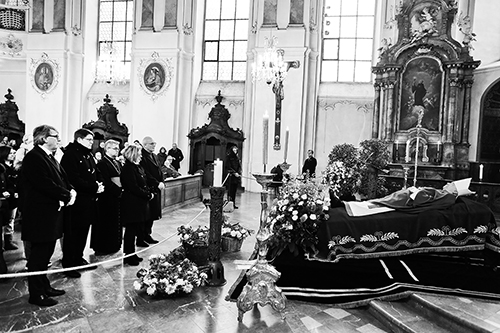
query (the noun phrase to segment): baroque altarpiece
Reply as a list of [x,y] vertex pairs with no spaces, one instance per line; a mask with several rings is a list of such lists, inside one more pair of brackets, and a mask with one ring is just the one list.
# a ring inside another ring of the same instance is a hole
[[402,2],[396,15],[397,27],[397,41],[394,45],[387,43],[380,50],[380,61],[371,69],[375,76],[375,93],[372,138],[381,139],[392,144],[393,158],[391,174],[397,176],[401,175],[405,166],[418,165],[418,177],[454,179],[469,176],[469,129],[471,101],[471,90],[473,83],[473,70],[479,66],[480,62],[473,59],[469,52],[471,40],[467,38],[461,43],[451,37],[451,33],[458,9],[455,0],[411,0]]

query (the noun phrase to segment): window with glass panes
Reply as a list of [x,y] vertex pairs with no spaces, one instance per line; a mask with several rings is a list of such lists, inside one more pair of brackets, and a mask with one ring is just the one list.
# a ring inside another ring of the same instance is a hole
[[203,59],[203,80],[245,80],[246,76],[246,61],[248,30],[249,8],[249,0],[207,0],[205,8],[204,58]]
[[109,53],[109,47],[112,46],[113,52],[115,57],[124,63],[126,68],[125,72],[130,74],[131,54],[133,23],[133,0],[100,0],[99,23],[99,56]]
[[375,6],[376,0],[325,0],[323,28],[323,37],[321,81],[348,82],[371,82],[371,72],[373,49]]

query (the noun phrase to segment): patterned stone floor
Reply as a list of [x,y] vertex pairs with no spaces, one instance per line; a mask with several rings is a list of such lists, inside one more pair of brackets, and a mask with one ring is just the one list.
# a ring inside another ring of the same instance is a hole
[[[95,270],[83,271],[81,278],[71,279],[59,273],[48,275],[54,287],[66,290],[66,294],[58,298],[59,304],[48,309],[28,304],[27,279],[22,277],[0,279],[0,332],[188,332],[192,333],[205,332],[219,333],[244,332],[356,332],[367,333],[390,332],[367,308],[342,309],[323,304],[287,301],[284,321],[270,306],[258,307],[244,314],[243,321],[238,323],[236,304],[225,300],[229,289],[241,272],[233,260],[247,260],[253,251],[255,240],[253,236],[244,242],[241,251],[222,255],[226,284],[221,287],[203,287],[186,296],[166,299],[151,298],[143,291],[136,292],[133,287],[138,268],[121,264],[121,252],[108,256],[95,256],[92,250],[86,249],[86,258],[91,262],[101,262]],[[164,217],[154,224],[154,237],[162,242],[153,247],[146,248],[139,255],[145,258],[154,253],[166,253],[179,245],[175,230],[178,226],[192,221],[192,225],[209,225],[209,210],[205,210],[201,202],[182,208],[164,212]],[[238,222],[247,227],[257,230],[260,211],[260,195],[256,193],[243,193],[237,200],[240,208],[228,214],[231,223]],[[26,263],[21,250],[5,252],[10,272],[22,271]],[[61,251],[59,244],[54,255],[52,269],[60,268]],[[16,241],[21,235],[16,234]],[[145,260],[141,265],[147,265]]]

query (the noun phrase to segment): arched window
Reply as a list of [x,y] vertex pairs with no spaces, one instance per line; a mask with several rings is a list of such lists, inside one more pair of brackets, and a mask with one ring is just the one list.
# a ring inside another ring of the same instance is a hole
[[371,82],[371,70],[373,51],[373,45],[375,9],[376,0],[325,0],[323,27],[323,36],[321,81],[346,82]]
[[204,51],[203,60],[203,69],[202,80],[245,80],[246,76],[246,60],[248,31],[249,9],[249,0],[207,0],[205,7]]
[[131,53],[133,26],[133,0],[100,0],[99,21],[99,61],[119,61],[124,65],[123,71],[128,80],[130,75]]

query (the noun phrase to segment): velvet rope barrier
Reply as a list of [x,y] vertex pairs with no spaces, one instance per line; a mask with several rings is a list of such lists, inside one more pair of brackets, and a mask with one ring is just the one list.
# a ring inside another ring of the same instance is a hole
[[[124,259],[134,255],[142,253],[149,250],[153,249],[168,240],[177,235],[173,234],[155,244],[151,245],[148,247],[141,250],[135,252],[115,258],[97,262],[86,264],[88,265],[77,266],[68,268],[52,269],[44,271],[39,271],[19,273],[12,273],[0,274],[0,279],[15,278],[47,274],[63,273],[67,271],[78,270],[83,270],[87,268],[109,263]],[[188,226],[195,221],[207,208],[206,205],[196,216],[187,223]]]

